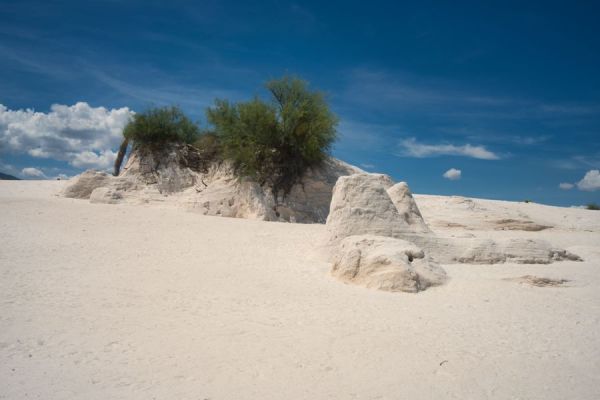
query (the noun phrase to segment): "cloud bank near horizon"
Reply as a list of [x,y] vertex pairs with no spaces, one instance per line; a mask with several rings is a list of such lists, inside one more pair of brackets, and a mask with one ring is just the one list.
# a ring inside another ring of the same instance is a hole
[[47,177],[43,171],[37,168],[31,167],[26,167],[21,170],[21,174],[26,177],[37,178],[42,179],[46,179]]
[[[114,150],[119,144],[122,137],[122,130],[135,113],[127,107],[108,109],[104,107],[92,107],[86,102],[78,102],[72,106],[53,104],[47,113],[27,109],[11,110],[0,103],[0,153],[26,154],[34,158],[50,159],[64,161],[76,168],[88,168],[105,169],[110,168],[116,156]],[[22,175],[33,176],[33,168],[21,171]]]

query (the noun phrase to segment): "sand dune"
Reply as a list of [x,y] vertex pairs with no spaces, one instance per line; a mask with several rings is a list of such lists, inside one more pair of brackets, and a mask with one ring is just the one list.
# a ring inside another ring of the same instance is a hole
[[[0,182],[0,301],[0,399],[399,399],[600,399],[600,212],[518,203],[450,197],[414,195],[424,219],[437,234],[483,238],[540,238],[582,256],[583,262],[564,261],[551,264],[444,265],[449,282],[417,294],[383,292],[341,283],[332,277],[318,249],[327,240],[325,226],[282,223],[205,216],[184,211],[172,203],[146,205],[98,204],[56,196],[65,182]],[[535,286],[529,282],[548,282],[530,277],[569,281],[563,284]],[[541,230],[516,229],[533,225],[547,226]]]

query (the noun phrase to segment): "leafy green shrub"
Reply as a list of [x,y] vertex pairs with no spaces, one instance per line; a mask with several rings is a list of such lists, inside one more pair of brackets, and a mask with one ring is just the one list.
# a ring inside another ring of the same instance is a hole
[[139,145],[153,147],[158,147],[168,143],[191,143],[198,139],[200,134],[198,126],[188,119],[178,107],[172,106],[171,107],[153,108],[141,113],[136,114],[133,118],[125,127],[123,131],[124,138],[120,146],[114,165],[114,175],[119,176],[121,166],[126,154],[129,142]]
[[281,191],[284,197],[301,178],[308,168],[316,166],[324,161],[336,136],[337,117],[330,111],[322,93],[309,90],[306,82],[295,78],[286,77],[266,83],[272,98],[272,102],[266,102],[256,98],[250,101],[235,104],[224,100],[215,100],[215,106],[207,110],[207,121],[214,126],[214,130],[220,142],[224,158],[232,159],[239,174],[255,179],[262,185],[266,184],[271,187],[276,198]]
[[185,114],[177,107],[172,106],[170,107],[152,108],[144,112],[136,114],[131,122],[128,123],[124,129],[123,134],[125,138],[137,145],[160,146],[169,143],[192,143],[199,137],[199,130],[198,126],[185,116]]
[[211,132],[204,132],[191,144],[199,151],[201,158],[208,160],[216,160],[221,158],[221,153],[222,153],[220,140],[217,135]]
[[591,203],[586,206],[586,209],[591,210],[600,210],[600,206],[594,203]]

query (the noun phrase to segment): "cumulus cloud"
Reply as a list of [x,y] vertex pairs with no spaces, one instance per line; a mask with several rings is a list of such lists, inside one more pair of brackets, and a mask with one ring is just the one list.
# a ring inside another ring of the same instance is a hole
[[37,168],[33,167],[22,168],[21,173],[22,175],[27,177],[36,178],[46,178],[46,176],[43,171]]
[[72,165],[79,168],[97,168],[104,169],[108,168],[113,165],[117,155],[117,153],[110,150],[104,150],[98,153],[91,151],[84,151],[77,154],[71,162]]
[[572,189],[575,185],[571,183],[560,183],[559,186],[560,189],[564,190],[568,190]]
[[24,153],[37,158],[48,158],[65,161],[78,168],[95,168],[104,169],[109,167],[114,160],[115,154],[112,150],[120,144],[122,129],[135,113],[128,108],[110,109],[103,107],[93,107],[85,102],[79,102],[71,106],[54,104],[48,113],[37,112],[31,109],[10,110],[5,106],[0,104],[0,152]]
[[400,155],[419,158],[431,157],[445,155],[463,156],[487,160],[496,160],[501,158],[498,155],[486,149],[484,146],[467,144],[458,146],[451,144],[426,144],[417,142],[415,138],[410,138],[400,141],[402,151]]
[[589,191],[594,191],[600,189],[600,170],[589,170],[585,175],[582,180],[578,181],[576,185],[580,190]]
[[443,177],[448,179],[451,180],[459,180],[461,177],[462,171],[458,169],[452,168],[448,170],[443,174]]

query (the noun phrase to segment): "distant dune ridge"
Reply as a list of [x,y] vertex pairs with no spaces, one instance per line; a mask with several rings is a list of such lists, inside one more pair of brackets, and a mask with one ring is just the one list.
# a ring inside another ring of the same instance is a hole
[[20,180],[20,179],[14,176],[8,174],[2,173],[0,171],[0,180]]
[[[332,274],[344,281],[382,290],[416,292],[446,282],[446,273],[438,264],[458,263],[467,264],[496,264],[500,263],[545,264],[563,260],[579,261],[578,256],[538,238],[486,238],[465,234],[459,236],[436,233],[426,223],[406,182],[394,183],[390,176],[366,172],[331,157],[321,167],[310,170],[285,198],[275,198],[269,189],[249,179],[238,177],[229,161],[204,160],[198,150],[189,145],[176,144],[160,148],[134,148],[124,168],[117,177],[96,171],[88,171],[72,179],[62,192],[65,197],[88,199],[93,203],[173,203],[188,210],[208,215],[275,221],[310,223],[326,223],[328,238],[324,245],[326,255],[333,264]],[[499,215],[494,221],[494,228],[528,231],[548,230],[552,225],[535,224],[531,221]],[[471,201],[468,210],[475,214],[476,206]]]

